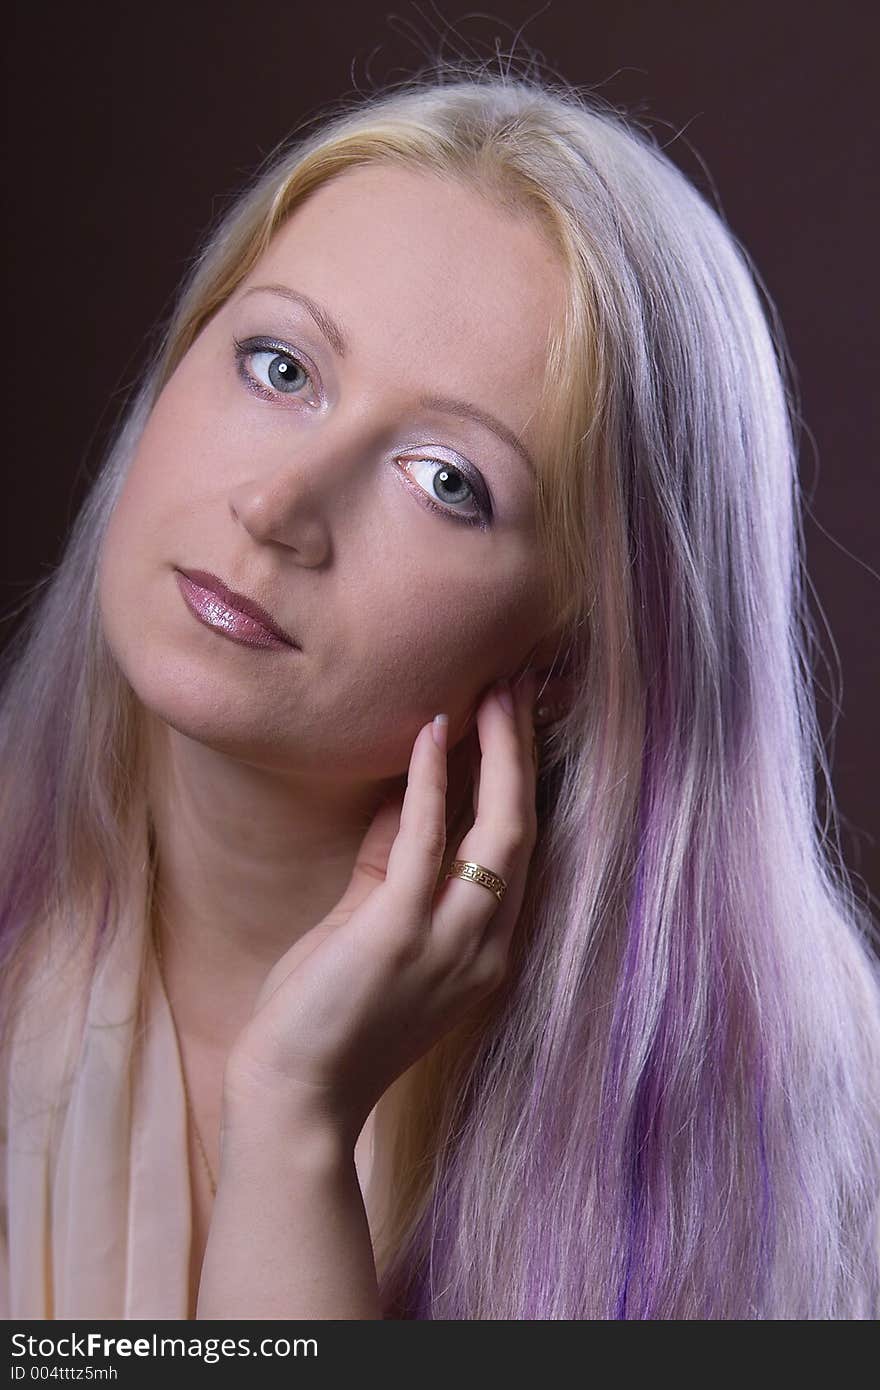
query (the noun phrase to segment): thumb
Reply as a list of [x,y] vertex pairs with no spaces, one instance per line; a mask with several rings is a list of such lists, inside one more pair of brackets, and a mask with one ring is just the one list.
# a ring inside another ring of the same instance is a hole
[[361,843],[348,884],[341,898],[326,916],[288,949],[270,970],[261,988],[253,1012],[263,1006],[296,967],[302,964],[330,933],[344,925],[355,910],[385,878],[390,851],[399,830],[403,801],[403,792],[382,803],[375,814]]
[[399,832],[404,796],[402,790],[382,803],[377,810],[358,849],[348,886],[332,914],[352,912],[386,877],[388,862],[393,844]]

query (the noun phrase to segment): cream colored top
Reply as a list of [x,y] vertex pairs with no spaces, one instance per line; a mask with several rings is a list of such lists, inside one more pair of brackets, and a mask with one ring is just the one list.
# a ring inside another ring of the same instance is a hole
[[[191,1212],[186,1103],[176,1034],[152,950],[147,949],[145,914],[146,855],[138,854],[130,906],[110,949],[90,981],[85,940],[77,962],[62,974],[44,958],[2,1066],[0,1105],[0,1315],[5,1319],[186,1319],[188,1307]],[[372,1153],[359,1139],[355,1157],[363,1191],[371,1165]],[[56,1123],[51,1124],[50,1098],[61,1096]]]

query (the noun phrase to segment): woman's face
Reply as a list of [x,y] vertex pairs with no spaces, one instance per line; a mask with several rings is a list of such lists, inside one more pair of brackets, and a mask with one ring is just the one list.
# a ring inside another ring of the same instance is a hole
[[[563,310],[563,268],[536,230],[460,185],[400,169],[373,166],[351,169],[314,193],[278,231],[266,253],[190,346],[154,406],[108,528],[101,556],[100,599],[104,631],[120,666],[142,702],[160,719],[195,740],[267,768],[334,777],[385,778],[405,771],[417,729],[440,710],[450,715],[450,745],[461,737],[487,684],[520,666],[547,629],[546,577],[536,533],[535,480],[526,457],[486,424],[445,406],[440,397],[469,402],[535,451],[536,412],[549,330]],[[199,621],[180,592],[178,570],[205,570],[261,604],[300,646],[265,649],[242,645]],[[313,315],[294,292],[320,306]]]

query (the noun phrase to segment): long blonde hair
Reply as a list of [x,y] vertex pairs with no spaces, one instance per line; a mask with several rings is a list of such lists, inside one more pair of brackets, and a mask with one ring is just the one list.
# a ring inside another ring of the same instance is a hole
[[500,990],[393,1085],[376,1112],[393,1171],[393,1205],[376,1254],[386,1316],[429,1318],[868,1318],[878,1314],[880,1166],[880,986],[871,913],[857,898],[832,831],[816,817],[815,770],[831,785],[814,706],[791,384],[780,325],[748,255],[716,212],[645,131],[574,87],[464,62],[438,63],[388,89],[341,103],[268,161],[205,238],[73,529],[62,560],[4,655],[1,731],[0,909],[5,1021],[12,1015],[18,966],[40,920],[51,917],[70,941],[96,922],[96,960],[113,930],[130,842],[146,799],[143,711],[106,648],[99,619],[96,575],[103,534],[153,404],[181,358],[304,197],[353,165],[386,162],[459,180],[533,221],[556,247],[571,281],[565,319],[553,329],[544,396],[537,517],[577,697],[547,743],[539,785],[539,834],[507,979]]

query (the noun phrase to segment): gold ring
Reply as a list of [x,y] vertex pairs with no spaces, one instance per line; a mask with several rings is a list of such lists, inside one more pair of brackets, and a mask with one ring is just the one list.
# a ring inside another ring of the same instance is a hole
[[491,890],[501,902],[508,886],[505,880],[490,870],[472,861],[454,860],[447,871],[446,878],[456,876],[463,879],[479,883]]

